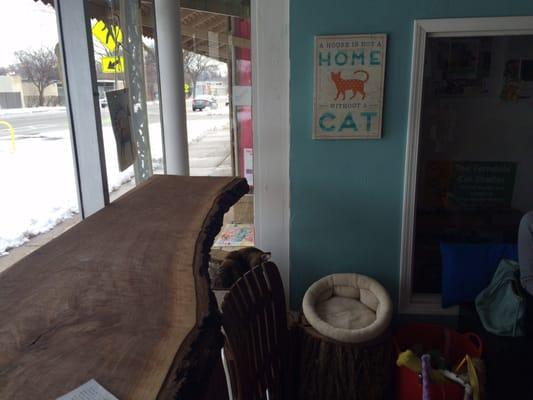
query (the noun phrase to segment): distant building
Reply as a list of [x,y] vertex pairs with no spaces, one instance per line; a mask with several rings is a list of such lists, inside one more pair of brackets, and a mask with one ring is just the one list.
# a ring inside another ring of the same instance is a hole
[[[19,75],[0,75],[0,109],[34,107],[39,106],[39,94],[37,88],[31,82],[23,80]],[[64,91],[61,82],[52,83],[52,84],[45,88],[44,93],[44,106],[53,106],[64,105]]]
[[197,81],[196,95],[205,95],[220,96],[224,96],[228,95],[228,91],[226,83],[219,81]]
[[16,75],[0,75],[0,109],[11,108],[20,108],[24,107],[24,103],[22,81],[21,77]]

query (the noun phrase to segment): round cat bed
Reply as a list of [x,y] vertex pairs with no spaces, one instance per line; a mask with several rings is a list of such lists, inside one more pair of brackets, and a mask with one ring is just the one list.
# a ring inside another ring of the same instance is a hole
[[303,301],[303,312],[310,325],[322,335],[341,342],[358,343],[369,341],[379,336],[388,328],[392,314],[392,305],[389,295],[382,285],[372,278],[358,274],[353,273],[349,274],[336,274],[327,276],[312,284],[306,292]]

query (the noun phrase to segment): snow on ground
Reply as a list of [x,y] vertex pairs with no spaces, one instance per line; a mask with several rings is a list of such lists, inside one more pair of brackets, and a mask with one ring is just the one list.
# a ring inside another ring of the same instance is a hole
[[40,107],[26,108],[4,109],[0,109],[0,118],[17,115],[38,114],[45,114],[64,113],[67,109],[63,106],[58,106],[54,107]]
[[11,144],[9,140],[0,140],[0,175],[1,189],[0,202],[0,254],[5,253],[7,249],[21,245],[31,237],[49,230],[62,221],[73,216],[78,210],[74,170],[72,162],[70,138],[66,131],[55,133],[62,139],[53,139],[21,140],[17,142],[16,152],[11,152]]
[[[78,213],[78,203],[70,134],[68,130],[63,130],[30,136],[26,135],[16,141],[16,151],[12,153],[10,137],[0,136],[0,255],[6,254],[9,249],[22,245],[32,237],[50,230],[58,224]],[[104,124],[103,132],[109,192],[117,190],[124,184],[132,180],[134,175],[132,166],[120,173],[118,166],[116,147],[112,128],[107,122],[108,112],[104,111],[101,116]],[[187,124],[189,144],[200,141],[212,132],[229,129],[228,107],[218,109],[203,112],[203,115],[220,116],[220,118],[202,119],[190,119]],[[162,172],[162,144],[160,123],[151,123],[149,127],[154,172]],[[43,114],[52,111],[42,110]]]

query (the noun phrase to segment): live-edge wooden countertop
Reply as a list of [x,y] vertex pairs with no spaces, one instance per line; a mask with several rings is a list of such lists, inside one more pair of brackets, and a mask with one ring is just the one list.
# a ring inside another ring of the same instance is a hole
[[134,399],[199,399],[221,345],[220,322],[213,294],[209,289],[207,273],[209,250],[221,226],[223,214],[249,189],[245,180],[238,178],[156,176],[82,222],[0,274],[0,399],[55,399],[93,378],[121,400]]

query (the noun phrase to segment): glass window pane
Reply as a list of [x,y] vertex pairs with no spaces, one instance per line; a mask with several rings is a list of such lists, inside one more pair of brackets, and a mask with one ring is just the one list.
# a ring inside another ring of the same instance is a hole
[[250,32],[251,28],[249,9],[243,4],[243,15],[232,16],[182,8],[182,28],[184,55],[184,66],[187,98],[186,102],[190,165],[191,175],[212,176],[241,176],[246,178],[251,188],[250,194],[247,195],[226,214],[224,227],[214,247],[231,249],[254,244],[253,207],[253,141],[251,91],[252,80]]
[[124,10],[120,8],[120,1],[106,3],[106,8],[95,11],[91,15],[95,66],[97,74],[97,88],[100,95],[100,106],[108,185],[111,202],[115,199],[149,177],[154,172],[159,173],[163,172],[162,155],[162,144],[158,97],[157,62],[154,39],[146,35],[146,13],[138,7],[133,7],[139,3],[134,2]]
[[[31,0],[20,0],[15,2],[0,2],[0,15],[9,16],[0,23],[0,181],[2,185],[0,200],[0,272],[64,231],[79,221],[77,190],[71,138],[65,104],[65,97],[60,66],[56,15],[53,8]],[[21,21],[34,29],[20,29]]]

